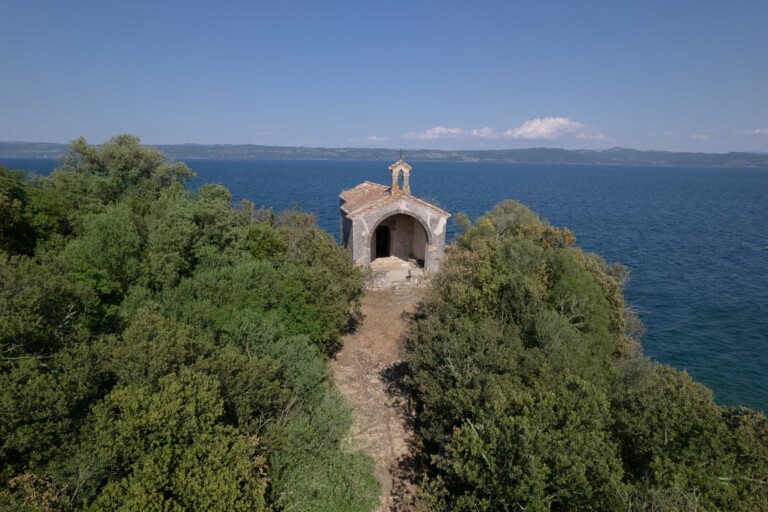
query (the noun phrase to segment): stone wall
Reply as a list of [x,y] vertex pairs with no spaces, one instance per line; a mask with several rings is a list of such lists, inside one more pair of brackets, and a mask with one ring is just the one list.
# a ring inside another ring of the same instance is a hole
[[433,272],[438,270],[440,261],[444,255],[445,245],[445,232],[447,216],[407,195],[401,195],[397,199],[358,214],[351,218],[352,224],[352,230],[347,245],[352,251],[354,260],[358,264],[366,266],[370,265],[372,252],[372,239],[375,235],[375,230],[378,225],[390,217],[400,214],[413,218],[412,222],[421,224],[422,229],[421,234],[417,233],[416,227],[412,225],[410,237],[412,248],[414,239],[423,236],[426,240],[423,257],[417,258],[421,255],[412,250],[417,259],[424,259],[426,270]]

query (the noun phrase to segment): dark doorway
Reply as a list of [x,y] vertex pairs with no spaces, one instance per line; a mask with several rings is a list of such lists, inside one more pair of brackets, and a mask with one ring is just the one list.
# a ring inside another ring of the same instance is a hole
[[390,230],[389,226],[378,226],[375,231],[376,241],[375,246],[376,250],[375,257],[377,258],[390,256]]

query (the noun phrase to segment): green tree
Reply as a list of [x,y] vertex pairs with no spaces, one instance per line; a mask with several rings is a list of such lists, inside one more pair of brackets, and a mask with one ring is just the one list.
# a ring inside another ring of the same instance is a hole
[[145,268],[146,280],[154,289],[169,288],[176,286],[182,278],[191,275],[196,263],[194,248],[198,235],[198,227],[195,221],[195,211],[192,202],[184,192],[180,184],[176,184],[163,190],[160,199],[154,206],[148,220],[147,257]]
[[606,429],[609,419],[608,399],[603,394],[585,382],[577,379],[569,379],[550,390],[514,391],[508,394],[496,394],[494,402],[485,411],[475,411],[475,418],[465,417],[462,425],[455,430],[443,456],[437,458],[437,464],[455,499],[455,510],[612,510],[617,508],[622,472],[616,449]]
[[[756,510],[768,503],[768,489],[764,477],[768,472],[767,423],[763,415],[749,411],[735,411],[716,406],[711,391],[684,374],[670,367],[639,358],[631,361],[613,398],[614,433],[621,446],[622,458],[638,495],[649,494],[651,499],[660,500],[660,493],[654,489],[664,490],[664,494],[677,500],[687,496],[698,496],[696,501],[701,507],[724,510]],[[744,443],[747,439],[750,447],[747,455]]]
[[71,263],[73,275],[90,288],[96,291],[108,302],[117,302],[138,279],[140,273],[143,241],[134,221],[130,208],[125,203],[108,206],[102,213],[89,215],[85,220],[82,235],[68,244],[63,253],[65,258]]
[[100,370],[99,354],[90,343],[71,340],[70,345],[48,357],[21,357],[4,366],[0,376],[0,463],[4,477],[18,476],[28,470],[46,481],[45,472],[48,467],[71,456],[71,448],[79,439],[81,427],[86,424],[90,405],[102,397],[108,388],[108,381]]
[[768,437],[768,424],[762,414],[716,406],[710,392],[685,374],[645,359],[638,345],[643,326],[626,308],[621,291],[627,269],[577,249],[572,232],[547,225],[521,204],[505,201],[472,224],[466,218],[460,219],[462,232],[449,250],[430,291],[414,317],[402,345],[416,412],[415,424],[431,473],[425,484],[427,505],[455,510],[762,510],[768,501]]
[[109,472],[114,475],[90,508],[97,510],[263,510],[265,489],[264,462],[257,454],[258,440],[240,435],[237,430],[221,423],[224,407],[216,378],[184,368],[161,378],[156,392],[146,386],[128,386],[116,388],[95,410],[94,436],[92,447],[106,463]]
[[276,216],[245,203],[233,210],[229,191],[219,185],[206,185],[191,194],[182,185],[191,174],[185,165],[166,162],[160,152],[141,146],[134,136],[118,136],[96,148],[79,139],[71,143],[69,156],[51,176],[24,181],[18,173],[0,173],[1,242],[0,253],[0,509],[23,510],[328,510],[371,510],[379,500],[371,460],[348,448],[351,413],[331,383],[325,361],[329,347],[338,342],[362,288],[362,275],[346,252],[315,226],[313,217],[294,211]]
[[10,256],[0,251],[0,331],[0,369],[21,357],[36,356],[47,357],[64,346],[72,335],[90,325],[98,305],[98,296],[69,278],[67,265],[59,258],[51,258],[39,263],[25,256]]
[[20,171],[13,171],[0,165],[0,250],[12,253],[22,253],[29,254],[34,247],[34,234],[24,215],[25,209],[28,203],[28,195],[24,180],[24,174]]
[[194,175],[184,163],[176,162],[166,162],[163,154],[158,150],[141,145],[138,137],[124,134],[115,136],[99,147],[90,145],[81,137],[71,142],[68,149],[69,154],[63,161],[60,172],[71,174],[100,178],[96,187],[97,194],[105,203],[115,201],[128,192],[137,196],[143,193],[156,193],[175,182],[184,182]]

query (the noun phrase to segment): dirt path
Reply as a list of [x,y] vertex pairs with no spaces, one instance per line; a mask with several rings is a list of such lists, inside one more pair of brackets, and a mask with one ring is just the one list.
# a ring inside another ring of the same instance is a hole
[[413,311],[421,290],[412,288],[395,290],[368,290],[362,302],[363,320],[356,332],[346,337],[342,349],[330,365],[336,384],[353,407],[355,421],[352,432],[355,446],[372,457],[376,465],[376,474],[382,488],[381,503],[376,512],[411,510],[414,498],[414,488],[406,475],[411,437],[407,422],[406,403],[397,391],[399,362],[397,341],[405,328],[404,313]]

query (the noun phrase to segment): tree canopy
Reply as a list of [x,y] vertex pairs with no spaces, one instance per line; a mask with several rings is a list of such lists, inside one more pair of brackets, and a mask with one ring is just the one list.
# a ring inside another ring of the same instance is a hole
[[218,185],[205,185],[190,193],[183,185],[193,174],[184,163],[168,162],[159,151],[142,146],[135,136],[119,135],[97,148],[78,138],[70,144],[69,155],[49,178],[26,178],[22,173],[0,168],[0,510],[260,510],[355,511],[373,509],[379,495],[371,461],[346,446],[352,415],[332,384],[324,361],[340,340],[362,291],[363,277],[347,253],[315,225],[312,216],[296,211],[275,214],[244,201],[232,208],[230,192]]
[[[325,361],[340,342],[363,291],[363,273],[310,216],[295,210],[277,213],[242,202],[232,207],[230,192],[218,184],[185,189],[192,170],[125,134],[97,147],[77,138],[60,168],[47,178],[26,177],[21,172],[0,168],[0,509],[35,511],[62,510],[226,510],[360,511],[374,509],[379,499],[371,461],[348,447],[351,412],[330,381]],[[631,511],[768,510],[768,420],[759,412],[716,405],[710,391],[684,373],[650,360],[641,351],[642,324],[626,306],[621,291],[628,271],[578,249],[571,231],[550,226],[521,204],[508,200],[474,222],[457,215],[461,229],[401,343],[415,414],[414,427],[426,466],[421,504],[426,509],[460,511],[627,510]]]
[[760,412],[717,406],[710,391],[684,373],[645,358],[640,349],[641,324],[625,305],[621,290],[628,271],[576,248],[573,233],[549,226],[521,204],[507,200],[472,224],[464,215],[457,218],[463,231],[450,248],[428,296],[412,320],[402,346],[407,364],[407,378],[414,397],[416,430],[427,462],[423,507],[438,510],[477,511],[628,510],[633,511],[768,510],[768,422]]

